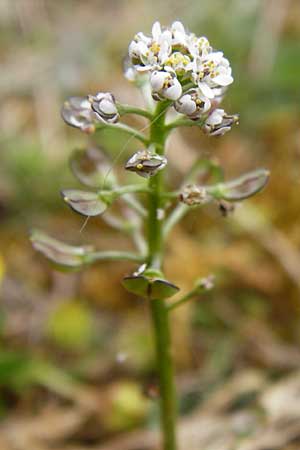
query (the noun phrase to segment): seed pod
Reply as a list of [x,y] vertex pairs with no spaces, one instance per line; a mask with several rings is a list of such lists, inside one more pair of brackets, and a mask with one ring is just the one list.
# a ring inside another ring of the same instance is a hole
[[37,230],[33,230],[31,234],[30,239],[34,248],[45,256],[49,260],[57,266],[63,268],[63,267],[68,268],[74,269],[82,267],[87,261],[88,255],[93,251],[92,247],[86,246],[72,246],[64,243],[53,238],[42,232]]
[[95,125],[96,117],[87,98],[88,97],[71,97],[65,101],[61,110],[61,115],[63,119],[67,124],[71,126],[79,129],[84,132],[89,133],[93,133],[95,130]]
[[222,188],[222,195],[223,199],[230,201],[238,201],[243,200],[252,196],[261,191],[266,185],[269,179],[270,173],[268,170],[260,169],[255,171],[248,173],[236,179],[224,184]]
[[145,178],[148,178],[155,175],[159,171],[163,169],[166,165],[167,161],[166,157],[158,155],[159,154],[154,153],[149,150],[141,150],[132,155],[125,165],[125,169],[131,171],[135,172],[139,175]]
[[267,183],[269,179],[270,172],[265,169],[258,169],[258,170],[244,174],[244,175],[234,180],[214,186],[207,188],[209,193],[216,198],[231,202],[240,201],[248,198],[254,195],[263,189]]
[[170,282],[162,278],[159,278],[154,272],[153,274],[146,270],[143,274],[134,274],[123,278],[123,285],[128,291],[144,298],[153,299],[160,299],[160,300],[168,298],[176,294],[179,290],[179,288]]
[[73,189],[67,189],[60,192],[64,200],[74,211],[82,215],[87,216],[96,216],[101,214],[105,211],[107,207],[107,203],[103,202],[99,197],[97,193],[79,190]]
[[75,177],[83,184],[89,187],[101,189],[102,187],[109,188],[116,184],[116,179],[114,174],[111,169],[111,163],[104,153],[99,148],[91,147],[83,150],[75,150],[72,154],[70,160],[70,167]]

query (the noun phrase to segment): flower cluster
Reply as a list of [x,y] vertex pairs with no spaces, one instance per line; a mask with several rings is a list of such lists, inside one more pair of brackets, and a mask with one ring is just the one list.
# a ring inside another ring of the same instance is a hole
[[131,64],[131,80],[133,70],[137,74],[148,73],[149,75],[153,98],[156,100],[167,99],[175,102],[175,109],[193,120],[197,120],[205,113],[214,108],[219,104],[226,89],[233,81],[232,72],[229,61],[224,57],[222,52],[213,49],[206,37],[198,37],[194,34],[187,31],[181,22],[176,21],[168,28],[162,29],[159,22],[155,22],[152,28],[152,36],[147,36],[141,32],[137,34],[130,44],[128,51]]

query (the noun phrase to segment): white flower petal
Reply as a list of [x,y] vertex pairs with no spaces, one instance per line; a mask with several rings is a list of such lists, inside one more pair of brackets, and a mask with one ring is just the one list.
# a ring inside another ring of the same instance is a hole
[[206,124],[209,125],[213,126],[221,124],[225,113],[226,112],[222,109],[215,109],[209,116],[206,121]]
[[183,25],[180,21],[174,21],[172,24],[171,29],[174,31],[181,32],[179,33],[185,34],[185,29]]
[[163,96],[167,99],[175,101],[176,100],[182,95],[182,87],[179,81],[175,78],[173,80],[173,85],[163,90]]
[[117,109],[114,103],[111,102],[111,100],[105,99],[104,98],[101,102],[100,106],[102,111],[106,114],[113,114],[117,113]]
[[215,83],[220,86],[226,86],[230,85],[233,81],[233,77],[230,75],[224,74],[220,74],[213,78],[214,83]]
[[163,41],[160,47],[160,50],[158,54],[158,58],[161,63],[163,63],[169,56],[171,52],[171,48],[168,42],[167,41]]
[[196,110],[197,107],[195,102],[194,102],[189,94],[186,94],[180,98],[177,102],[175,106],[177,111],[181,113],[182,114],[189,115],[193,114]]
[[200,89],[204,96],[210,99],[214,98],[214,93],[212,89],[204,82],[200,82],[198,85]]
[[135,68],[137,72],[142,73],[146,73],[151,71],[152,69],[153,71],[153,65],[152,65],[148,64],[150,65],[140,66],[136,66]]
[[210,61],[212,61],[217,64],[218,64],[222,61],[223,57],[223,52],[213,52],[208,55],[206,59]]
[[159,22],[157,21],[153,24],[152,29],[152,35],[154,40],[157,41],[158,41],[160,36],[162,32],[161,31],[161,26]]
[[158,42],[161,46],[164,42],[166,43],[170,46],[172,42],[172,32],[171,34],[170,30],[165,30],[160,36],[158,40]]
[[162,71],[156,71],[151,74],[150,82],[152,89],[154,92],[158,92],[163,89],[164,84],[166,80],[170,75],[166,72]]

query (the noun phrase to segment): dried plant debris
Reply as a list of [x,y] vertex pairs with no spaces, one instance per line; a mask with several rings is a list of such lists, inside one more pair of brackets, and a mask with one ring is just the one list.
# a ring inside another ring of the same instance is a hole
[[[271,384],[266,375],[256,370],[245,370],[236,374],[208,395],[207,399],[191,414],[181,420],[179,428],[179,450],[198,450],[202,448],[206,450],[298,450],[300,446],[300,371]],[[106,407],[110,401],[109,393],[115,391],[117,385],[113,382],[104,392],[98,387],[91,396],[88,389],[83,401],[75,402],[69,406],[44,406],[38,415],[21,419],[14,417],[8,418],[1,426],[0,445],[6,450],[27,450],[31,448],[38,450],[65,449],[87,450],[86,433],[79,430],[86,430],[88,422],[101,429],[105,423]],[[159,446],[158,434],[150,429],[125,433],[120,436],[103,440],[100,433],[95,434],[96,444],[92,447],[98,450],[158,450]]]

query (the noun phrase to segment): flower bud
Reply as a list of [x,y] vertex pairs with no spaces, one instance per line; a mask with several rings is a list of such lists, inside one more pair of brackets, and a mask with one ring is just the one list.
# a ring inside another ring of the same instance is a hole
[[204,96],[198,89],[192,89],[186,93],[175,102],[174,106],[177,112],[185,115],[192,120],[198,120],[202,114],[207,112],[211,108],[211,103],[209,99]]
[[215,282],[215,276],[212,274],[211,274],[206,277],[201,278],[196,281],[195,286],[199,291],[199,293],[203,292],[204,291],[208,291],[214,288]]
[[167,165],[167,160],[165,156],[161,156],[151,151],[147,149],[146,150],[142,150],[135,153],[127,162],[124,169],[135,172],[139,175],[145,178],[148,178],[155,175],[159,171],[163,169]]
[[69,125],[73,127],[78,128],[84,132],[89,133],[93,133],[95,130],[95,122],[96,118],[90,103],[86,97],[71,97],[65,101],[61,110],[61,115],[64,121]]
[[99,120],[106,123],[116,123],[119,119],[119,114],[116,105],[114,96],[110,93],[105,93],[99,92],[95,96],[89,95],[88,99],[94,112]]
[[187,185],[184,189],[182,193],[180,195],[180,200],[184,203],[189,206],[192,206],[206,203],[207,202],[209,198],[206,189],[203,187],[198,186],[194,185]]
[[204,131],[211,136],[218,136],[223,135],[230,130],[232,125],[238,123],[239,117],[238,115],[227,115],[223,109],[215,109],[208,117],[204,125]]
[[182,87],[175,74],[170,72],[162,71],[154,71],[151,75],[150,82],[153,94],[153,98],[156,100],[166,99],[175,101],[181,96],[182,92]]

